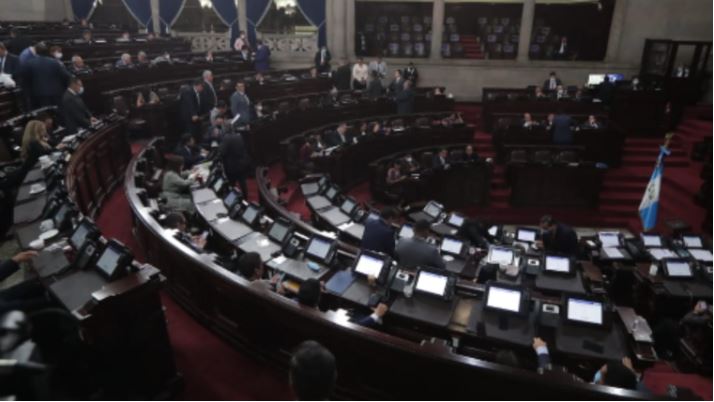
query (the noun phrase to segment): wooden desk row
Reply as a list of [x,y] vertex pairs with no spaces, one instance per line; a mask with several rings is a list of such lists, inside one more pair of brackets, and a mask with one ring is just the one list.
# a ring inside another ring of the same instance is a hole
[[[355,398],[469,398],[473,396],[499,398],[529,398],[565,397],[578,399],[587,398],[645,398],[636,392],[557,379],[544,380],[533,371],[504,366],[462,354],[438,341],[421,343],[416,339],[373,330],[352,323],[343,315],[332,311],[324,312],[302,306],[282,296],[250,285],[247,281],[216,264],[209,255],[197,253],[173,237],[171,231],[164,230],[156,220],[150,207],[145,206],[137,194],[134,177],[135,158],[129,165],[125,181],[127,195],[133,213],[138,239],[145,247],[149,261],[154,261],[166,276],[169,290],[179,303],[206,325],[238,346],[282,367],[287,367],[289,352],[304,339],[314,339],[326,346],[338,357],[338,390],[340,395]],[[263,180],[258,179],[262,206],[271,211],[279,206],[269,193]],[[459,311],[473,307],[465,304]]]
[[[112,281],[96,273],[93,264],[82,270],[71,264],[81,251],[62,246],[53,250],[49,247],[66,240],[70,233],[60,225],[60,234],[45,240],[45,246],[32,261],[32,275],[26,275],[28,281],[38,280],[77,323],[81,336],[83,352],[91,357],[91,370],[103,370],[102,375],[87,382],[81,389],[88,394],[62,394],[78,398],[90,397],[101,389],[102,395],[110,399],[135,399],[166,398],[174,391],[179,379],[169,341],[165,318],[159,292],[165,280],[156,268],[148,264],[133,262],[127,275]],[[64,175],[67,195],[64,201],[74,205],[73,210],[85,216],[93,216],[101,205],[102,200],[123,177],[123,171],[130,158],[131,153],[124,134],[124,120],[107,121],[105,126],[80,141],[64,171],[49,173],[37,166],[26,175],[21,189],[42,182],[49,187],[47,174]],[[41,233],[38,227],[43,219],[42,206],[50,202],[45,191],[25,200],[16,200],[14,229],[17,242],[24,248],[22,233]],[[98,246],[107,242],[105,238],[99,238]],[[65,160],[66,151],[55,164]]]
[[[251,125],[251,130],[246,136],[246,141],[256,161],[262,164],[269,164],[277,161],[280,157],[279,149],[275,145],[300,132],[316,127],[338,122],[374,116],[384,116],[396,114],[396,105],[393,100],[383,97],[373,100],[364,98],[361,93],[345,91],[338,94],[339,102],[334,102],[327,92],[323,92],[294,96],[282,96],[275,98],[261,100],[265,111],[267,106],[268,112],[277,111],[277,116],[267,118],[256,121]],[[455,100],[442,96],[431,96],[432,88],[417,88],[414,109],[415,113],[446,111],[453,110]],[[308,99],[308,105],[304,104],[303,99]]]

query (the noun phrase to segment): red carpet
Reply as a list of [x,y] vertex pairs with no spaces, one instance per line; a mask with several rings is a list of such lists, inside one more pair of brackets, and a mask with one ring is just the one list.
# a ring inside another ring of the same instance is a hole
[[[198,323],[165,294],[161,296],[165,306],[169,332],[177,365],[185,380],[185,387],[177,397],[186,400],[292,399],[286,374],[239,352]],[[639,230],[637,206],[652,169],[660,140],[628,139],[625,148],[626,163],[622,167],[608,171],[605,182],[604,204],[599,211],[558,211],[558,218],[577,225],[629,225],[631,230]],[[702,183],[698,176],[702,165],[689,160],[691,144],[712,134],[711,112],[708,121],[699,120],[700,115],[688,117],[678,130],[678,135],[673,145],[675,152],[668,161],[663,182],[660,223],[669,218],[678,217],[690,223],[695,231],[699,231],[704,215],[703,209],[693,203],[691,196]],[[130,210],[122,187],[108,197],[96,221],[105,236],[115,238],[127,245],[139,261],[143,260],[143,253],[132,232]],[[540,214],[551,211],[508,208],[508,192],[503,177],[502,166],[497,166],[492,185],[492,205],[487,208],[464,212],[506,222],[535,222]],[[646,372],[645,381],[650,390],[659,395],[665,394],[668,383],[688,387],[706,400],[712,400],[712,379],[692,374],[677,373],[664,363]],[[287,186],[287,192],[281,195],[290,211],[298,213],[307,221],[310,216],[296,183],[286,183],[281,166],[272,166],[268,175],[274,186]],[[477,151],[484,156],[493,156],[489,134],[479,131],[480,106],[460,106],[466,120],[477,125],[475,136]],[[350,194],[367,203],[370,199],[368,185],[364,184],[353,188]],[[257,201],[257,188],[254,180],[249,180],[250,200]]]

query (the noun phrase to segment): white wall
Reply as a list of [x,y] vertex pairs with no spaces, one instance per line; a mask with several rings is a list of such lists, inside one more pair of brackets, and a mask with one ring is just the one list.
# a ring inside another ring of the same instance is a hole
[[0,0],[0,10],[2,10],[0,18],[3,21],[60,21],[66,17],[65,0]]

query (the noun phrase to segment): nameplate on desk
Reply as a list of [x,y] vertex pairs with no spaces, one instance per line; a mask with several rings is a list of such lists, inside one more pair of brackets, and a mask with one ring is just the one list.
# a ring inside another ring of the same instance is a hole
[[282,265],[287,259],[285,256],[281,255],[277,256],[278,257],[273,258],[273,261],[278,265]]
[[603,252],[607,258],[615,259],[616,258],[625,258],[625,255],[617,248],[611,247],[607,247],[609,248],[603,248]]
[[342,224],[338,226],[338,229],[343,231],[348,229],[354,225],[355,224],[351,221],[349,221],[347,222]]

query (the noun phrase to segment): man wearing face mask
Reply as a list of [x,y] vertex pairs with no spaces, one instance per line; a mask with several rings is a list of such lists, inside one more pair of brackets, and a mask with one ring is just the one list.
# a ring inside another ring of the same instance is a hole
[[570,256],[575,256],[578,251],[578,239],[576,234],[572,227],[556,221],[549,215],[544,215],[540,221],[540,227],[542,231],[542,240],[536,242],[537,245],[544,248],[546,252],[555,253]]
[[59,64],[63,65],[62,63],[62,59],[63,55],[61,46],[50,46],[50,54],[54,59],[58,61]]
[[61,115],[68,133],[72,134],[77,132],[81,128],[88,128],[97,120],[91,114],[87,108],[81,97],[84,90],[81,79],[75,77],[71,77],[69,86],[62,97],[61,110]]

